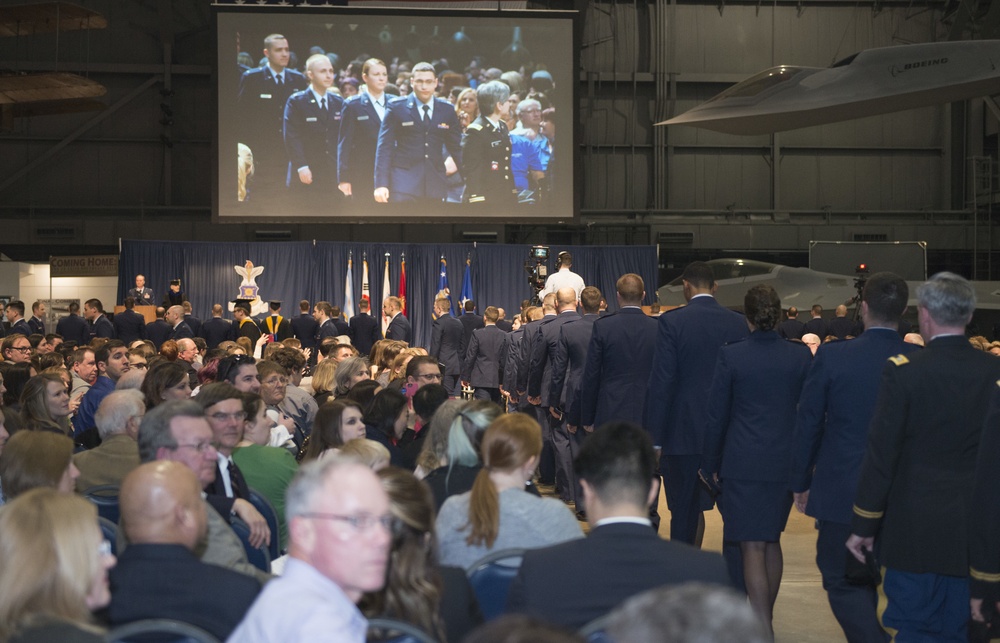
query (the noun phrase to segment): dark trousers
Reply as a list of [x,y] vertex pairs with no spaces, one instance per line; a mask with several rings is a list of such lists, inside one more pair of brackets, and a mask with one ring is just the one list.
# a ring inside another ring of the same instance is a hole
[[832,612],[843,630],[849,643],[885,643],[889,638],[879,624],[876,612],[877,595],[874,587],[853,585],[845,580],[846,564],[846,556],[851,555],[846,549],[845,544],[851,532],[850,525],[831,521],[817,520],[818,530],[816,562],[822,577],[823,587],[827,593]]
[[444,375],[442,378],[442,384],[446,389],[450,397],[461,398],[462,390],[459,373],[454,375]]
[[577,497],[576,490],[576,480],[573,470],[573,445],[574,437],[568,432],[564,421],[553,418],[550,413],[548,419],[551,426],[553,449],[555,464],[555,481],[556,491],[563,502],[575,502]]
[[539,470],[539,480],[542,484],[551,485],[555,485],[555,456],[553,446],[553,440],[552,429],[550,421],[549,406],[532,406],[535,412],[535,417],[541,427],[542,435],[542,451],[540,455]]
[[967,628],[970,602],[969,580],[967,576],[955,577],[929,573],[910,573],[891,568],[883,568],[883,582],[878,589],[884,594],[885,608],[880,615],[881,625],[888,630],[895,630],[893,641],[897,643],[963,643],[968,640]]
[[699,516],[704,509],[702,495],[708,495],[701,487],[697,474],[702,455],[663,455],[661,461],[661,472],[664,478],[664,486],[668,507],[671,513],[670,530],[670,540],[694,544],[696,540]]
[[476,387],[474,390],[473,399],[480,400],[486,400],[491,401],[499,405],[501,404],[502,398],[499,388]]

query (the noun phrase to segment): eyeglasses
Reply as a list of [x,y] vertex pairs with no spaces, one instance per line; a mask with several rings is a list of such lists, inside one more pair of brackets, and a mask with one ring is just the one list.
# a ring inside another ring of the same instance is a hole
[[181,448],[191,448],[202,454],[215,449],[215,445],[211,442],[205,441],[207,442],[200,442],[196,444],[179,444],[170,448],[175,451]]
[[427,381],[442,381],[444,376],[440,373],[433,373],[431,374],[421,374],[417,376],[419,380],[420,379]]
[[369,514],[347,515],[339,515],[326,513],[313,512],[309,513],[301,514],[302,517],[308,518],[332,520],[343,522],[351,526],[355,531],[362,532],[371,530],[377,523],[390,532],[393,530],[396,520],[392,515],[385,515],[377,516]]
[[32,350],[30,346],[21,346],[19,347],[11,347],[10,350],[18,351],[19,352],[24,353],[28,353]]
[[208,417],[220,422],[228,419],[237,420],[242,420],[246,419],[246,413],[243,411],[229,413],[219,412],[208,414]]
[[140,363],[132,364],[129,366],[133,369],[140,370],[144,370],[148,368],[148,364],[143,362],[144,363]]
[[261,380],[261,384],[270,385],[268,386],[279,385],[287,385],[288,381],[287,378],[269,378],[265,380]]

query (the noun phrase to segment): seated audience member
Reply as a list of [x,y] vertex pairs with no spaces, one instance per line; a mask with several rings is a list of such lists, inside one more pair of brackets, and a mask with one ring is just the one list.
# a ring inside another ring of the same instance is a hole
[[339,398],[345,396],[358,383],[370,379],[367,366],[362,358],[356,357],[350,357],[340,362],[337,368],[334,378],[335,382],[334,397]]
[[110,577],[112,597],[108,612],[111,625],[116,626],[144,619],[174,619],[197,626],[223,641],[241,620],[262,588],[256,580],[245,575],[200,561],[194,553],[207,533],[207,508],[201,497],[201,490],[198,480],[189,468],[177,462],[158,461],[141,465],[127,475],[121,487],[120,502],[123,528],[129,541]]
[[147,372],[140,390],[144,393],[147,411],[166,401],[182,401],[190,399],[191,395],[190,384],[186,369],[181,365],[174,362],[163,361],[151,367]]
[[459,399],[449,399],[442,403],[433,416],[426,430],[427,434],[420,453],[417,458],[416,462],[415,475],[422,480],[432,471],[447,464],[448,433],[451,425],[455,418],[465,405],[466,401]]
[[97,509],[83,498],[40,487],[28,492],[6,505],[0,513],[0,641],[15,643],[102,643],[105,639],[100,629],[94,626],[91,612],[107,605],[110,599],[107,576],[108,569],[114,566],[115,560],[98,526]]
[[5,497],[8,502],[32,489],[42,487],[52,488],[65,493],[73,493],[79,472],[72,460],[73,442],[67,436],[49,432],[37,431],[20,431],[8,439],[0,457],[0,480],[2,480]]
[[480,447],[483,435],[487,429],[501,414],[501,408],[489,401],[475,400],[466,403],[453,420],[448,430],[445,446],[445,455],[443,464],[429,473],[424,480],[431,490],[438,512],[449,497],[470,491],[482,466],[480,455]]
[[61,376],[49,373],[34,376],[26,382],[20,397],[21,409],[21,429],[39,431],[47,431],[67,435],[70,431],[69,417],[70,413],[69,392]]
[[508,605],[509,611],[522,612],[574,630],[605,614],[631,596],[659,586],[698,581],[727,585],[729,580],[725,563],[721,555],[701,551],[689,545],[661,539],[652,527],[648,517],[648,510],[659,488],[651,483],[656,466],[655,452],[646,432],[636,425],[616,422],[603,425],[584,441],[574,465],[583,493],[592,530],[587,538],[527,552],[511,588]]
[[611,614],[604,631],[614,643],[647,643],[652,640],[667,643],[698,643],[710,641],[714,643],[769,643],[773,640],[766,627],[746,601],[746,597],[726,587],[697,583],[690,583],[678,586],[668,586],[650,590],[629,599]]
[[[215,481],[218,453],[213,444],[214,438],[212,429],[201,406],[192,400],[164,402],[145,414],[140,427],[138,442],[141,462],[145,463],[160,460],[169,460],[184,464],[193,471],[203,488]],[[222,516],[209,505],[207,538],[204,547],[199,550],[200,558],[203,562],[231,569],[256,578],[262,582],[269,580],[272,576],[261,571],[249,563],[242,543],[228,524],[229,515]]]
[[[293,419],[295,425],[301,432],[303,437],[311,432],[315,416],[318,410],[318,404],[311,394],[300,386],[306,364],[306,360],[300,351],[282,347],[275,351],[271,359],[282,366],[288,374],[288,384],[285,391],[285,397],[279,406],[284,413]],[[301,438],[297,441],[301,445]]]
[[409,410],[407,398],[397,390],[387,389],[380,392],[375,396],[364,417],[364,421],[366,425],[366,437],[382,444],[389,450],[391,462],[394,466],[402,466],[402,456],[398,444],[407,428],[408,414]]
[[218,373],[216,381],[227,381],[242,392],[259,393],[260,389],[256,360],[252,356],[240,355],[231,355],[219,362]]
[[297,445],[301,445],[310,428],[299,423],[301,419],[292,418],[285,410],[285,405],[288,386],[288,373],[283,367],[274,361],[266,360],[260,360],[256,364],[260,384],[258,392],[264,401],[272,418],[279,424],[285,427]]
[[487,622],[468,635],[461,643],[585,643],[585,639],[578,634],[521,614],[506,614]]
[[338,364],[331,360],[323,360],[317,364],[313,370],[312,376],[310,382],[315,400],[319,406],[332,399],[335,386],[335,375],[338,370]]
[[345,397],[345,398],[356,402],[361,405],[362,409],[367,412],[374,398],[383,388],[376,380],[364,380],[354,385]]
[[134,390],[139,391],[141,396],[141,387],[145,377],[146,371],[130,369],[130,371],[122,376],[117,383],[115,387],[115,391],[130,390]]
[[376,472],[390,466],[390,452],[382,443],[367,439],[357,439],[347,443],[338,451],[339,456],[357,461]]
[[407,470],[412,471],[416,466],[416,461],[421,451],[425,440],[429,432],[428,425],[439,406],[449,399],[448,391],[442,384],[424,384],[413,394],[411,402],[415,419],[413,430],[405,432],[400,444],[404,466]]
[[228,640],[235,643],[284,643],[290,641],[325,641],[335,637],[339,643],[363,643],[366,639],[367,621],[355,605],[363,594],[381,589],[385,582],[393,521],[387,497],[374,473],[358,463],[338,457],[304,464],[288,488],[286,510],[289,527],[289,559],[281,577],[267,584],[241,624]]
[[345,444],[353,440],[365,438],[366,432],[361,405],[351,400],[345,399],[328,402],[321,406],[314,423],[313,431],[303,445],[301,461],[306,462],[337,453]]
[[[5,389],[2,394],[3,404],[3,411],[8,432],[12,435],[20,430],[23,426],[21,396],[28,381],[37,374],[29,362],[10,364],[0,361],[0,370],[3,374],[4,385]],[[68,424],[63,433],[69,433]]]
[[537,466],[542,447],[541,430],[537,422],[524,413],[507,414],[493,422],[485,432],[481,447],[483,468],[477,475],[471,491],[451,497],[442,506],[436,522],[442,563],[465,568],[492,551],[513,548],[535,548],[583,537],[582,531],[572,512],[561,501],[551,498],[540,498],[525,492],[525,484],[532,476]]
[[73,461],[80,473],[76,481],[76,490],[81,493],[92,487],[100,485],[120,485],[124,477],[140,463],[137,442],[139,427],[145,412],[142,393],[135,390],[114,391],[103,399],[95,415],[95,420],[102,444],[94,448],[73,455]]
[[293,455],[286,448],[270,446],[271,432],[274,422],[266,413],[266,408],[260,395],[245,392],[242,396],[243,409],[246,417],[243,437],[232,453],[232,458],[250,488],[258,492],[268,500],[276,512],[280,534],[280,549],[284,551],[287,541],[287,529],[284,517],[285,501],[285,492],[298,467]]
[[439,567],[437,560],[437,543],[434,528],[434,510],[428,489],[412,474],[396,467],[389,467],[376,472],[389,499],[390,511],[396,523],[386,584],[382,590],[364,595],[359,606],[367,616],[392,618],[415,625],[438,640],[458,641],[483,621],[477,601],[463,569],[455,567]]
[[213,435],[213,444],[217,453],[216,471],[213,481],[205,486],[206,500],[223,516],[239,516],[250,528],[249,542],[256,548],[270,542],[272,535],[265,519],[250,502],[249,486],[241,471],[232,458],[233,450],[243,438],[246,417],[243,407],[243,394],[226,382],[207,384],[194,400],[203,408]]

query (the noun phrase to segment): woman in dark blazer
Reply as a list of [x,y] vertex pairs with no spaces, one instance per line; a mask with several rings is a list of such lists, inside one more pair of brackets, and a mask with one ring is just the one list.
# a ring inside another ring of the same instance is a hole
[[711,407],[705,439],[702,474],[721,488],[719,503],[724,522],[724,540],[740,542],[746,588],[751,604],[769,626],[782,575],[783,561],[779,538],[785,527],[792,502],[788,476],[798,398],[812,358],[807,346],[782,340],[774,329],[781,317],[781,304],[776,292],[769,285],[757,285],[745,295],[744,310],[751,333],[747,339],[729,344],[720,350],[709,399]]

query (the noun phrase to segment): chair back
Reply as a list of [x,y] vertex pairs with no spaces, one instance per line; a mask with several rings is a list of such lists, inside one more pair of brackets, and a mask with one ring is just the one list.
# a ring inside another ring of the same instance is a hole
[[438,643],[435,639],[421,629],[411,624],[391,618],[373,618],[368,621],[367,643]]
[[488,621],[498,617],[505,612],[511,582],[517,574],[522,561],[525,549],[514,548],[496,551],[480,559],[468,567],[466,572],[479,603],[484,620]]
[[213,635],[195,626],[180,621],[169,619],[145,619],[119,626],[111,630],[105,637],[106,643],[221,643]]
[[111,553],[117,557],[118,552],[118,531],[117,524],[113,523],[105,518],[99,516],[98,519],[100,528],[103,536],[111,545]]
[[96,505],[99,516],[108,520],[117,525],[120,519],[119,498],[119,486],[110,484],[91,487],[83,491],[82,494],[86,499]]
[[280,539],[280,533],[278,517],[275,509],[267,498],[257,491],[251,488],[249,501],[265,519],[271,532],[271,537],[268,552],[271,560],[275,560],[282,555]]
[[253,547],[250,542],[250,528],[245,522],[238,518],[233,518],[231,522],[231,527],[242,543],[246,552],[248,562],[263,571],[271,573],[271,559],[266,545],[259,548]]

